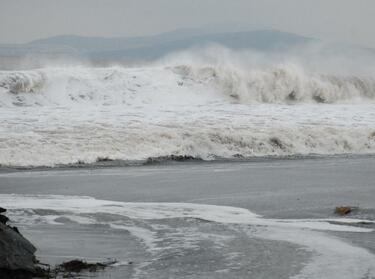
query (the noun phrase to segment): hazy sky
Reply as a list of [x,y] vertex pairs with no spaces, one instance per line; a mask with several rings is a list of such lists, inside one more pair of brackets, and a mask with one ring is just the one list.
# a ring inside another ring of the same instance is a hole
[[128,36],[153,34],[185,27],[195,27],[220,23],[235,22],[254,28],[272,28],[296,33],[313,37],[343,41],[375,47],[375,0],[369,0],[0,0],[0,43],[13,43],[26,42],[34,39],[63,34],[73,34],[91,36]]

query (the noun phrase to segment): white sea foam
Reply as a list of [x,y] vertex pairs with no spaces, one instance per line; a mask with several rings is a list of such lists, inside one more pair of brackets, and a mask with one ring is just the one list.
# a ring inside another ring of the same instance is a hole
[[[159,220],[175,218],[195,218],[225,224],[230,227],[235,225],[237,230],[242,227],[249,237],[254,237],[294,243],[302,246],[314,254],[312,259],[295,278],[362,278],[366,276],[371,277],[375,275],[375,256],[364,249],[354,246],[328,234],[327,231],[341,231],[362,233],[371,232],[372,230],[364,228],[346,225],[332,224],[330,222],[352,223],[365,221],[371,223],[371,221],[354,219],[290,220],[266,219],[245,209],[232,207],[181,203],[129,203],[100,200],[88,197],[45,195],[8,195],[0,194],[0,204],[9,209],[9,216],[16,222],[35,224],[35,219],[42,223],[49,222],[54,226],[63,215],[81,224],[93,224],[96,214],[109,214],[113,216],[126,217],[132,220]],[[158,234],[145,228],[127,224],[121,225],[116,218],[112,217],[105,221],[97,218],[96,222],[109,224],[116,229],[129,231],[142,240],[151,253],[156,252],[160,249],[158,245]],[[200,236],[192,231],[185,236],[193,242],[189,245],[193,245]],[[29,217],[32,211],[36,218],[22,218],[22,212]],[[185,239],[182,230],[177,240]],[[167,239],[173,238],[173,233]],[[173,249],[173,244],[168,249]]]
[[338,154],[353,153],[364,154],[375,153],[375,111],[373,105],[301,105],[297,106],[277,105],[208,105],[168,108],[159,108],[152,106],[143,106],[135,108],[109,107],[94,109],[83,107],[79,109],[39,108],[0,109],[0,165],[33,166],[78,163],[76,162],[94,163],[99,157],[123,160],[142,160],[152,157],[175,155],[188,155],[205,159],[262,156],[280,156],[300,154]]
[[246,67],[225,62],[195,62],[190,58],[191,63],[178,64],[175,60],[141,68],[110,67],[106,68],[82,67],[50,67],[26,71],[0,71],[0,164],[7,166],[51,166],[81,162],[92,163],[101,158],[124,160],[144,160],[150,157],[177,155],[187,155],[204,159],[263,156],[274,156],[320,154],[375,153],[375,80],[369,75],[322,73],[310,71],[296,63],[269,64],[255,67]]
[[178,64],[167,66],[152,66],[141,68],[110,67],[106,68],[75,67],[57,68],[46,68],[24,71],[0,71],[0,103],[3,107],[22,106],[41,106],[56,105],[61,106],[88,105],[113,105],[117,104],[134,105],[146,103],[163,105],[178,104],[182,105],[193,104],[203,105],[214,102],[235,102],[245,104],[257,102],[262,103],[313,103],[366,102],[375,98],[375,79],[370,76],[358,76],[354,75],[344,76],[329,74],[310,73],[300,66],[293,64],[283,64],[266,67],[245,69],[231,65],[191,64]]
[[[132,218],[141,219],[190,218],[197,218],[220,223],[246,224],[261,225],[270,225],[278,227],[284,227],[305,228],[318,230],[337,231],[360,232],[370,232],[373,230],[365,228],[345,225],[362,222],[373,223],[372,221],[356,219],[297,219],[293,220],[283,219],[266,219],[245,209],[233,207],[183,203],[128,203],[102,200],[98,200],[90,197],[50,195],[16,195],[0,194],[0,199],[2,206],[11,209],[15,209],[20,208],[29,210],[32,209],[39,209],[52,210],[78,214],[87,214],[100,213],[115,214]],[[329,222],[342,222],[342,225],[332,224]],[[85,217],[82,222],[87,223],[88,221]],[[78,219],[74,221],[81,222]],[[68,213],[67,217],[71,216]]]

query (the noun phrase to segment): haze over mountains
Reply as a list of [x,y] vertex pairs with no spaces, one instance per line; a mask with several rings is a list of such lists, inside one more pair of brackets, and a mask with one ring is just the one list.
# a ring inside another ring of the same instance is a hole
[[[71,35],[65,35],[36,40],[25,44],[0,44],[0,66],[5,69],[22,60],[27,60],[29,64],[34,64],[41,59],[70,59],[87,60],[100,63],[107,62],[115,62],[134,63],[154,60],[162,57],[166,54],[194,47],[204,46],[210,44],[218,44],[233,50],[237,50],[250,49],[265,52],[278,52],[282,53],[298,47],[302,47],[314,42],[319,42],[319,40],[306,37],[290,33],[273,30],[264,30],[229,32],[222,33],[212,32],[196,29],[182,29],[158,35],[142,37],[109,38],[97,37],[87,37]],[[345,45],[334,45],[335,49],[340,48],[340,51],[347,51],[352,52],[354,48],[358,52],[374,53],[373,50]],[[336,51],[331,49],[325,51]]]

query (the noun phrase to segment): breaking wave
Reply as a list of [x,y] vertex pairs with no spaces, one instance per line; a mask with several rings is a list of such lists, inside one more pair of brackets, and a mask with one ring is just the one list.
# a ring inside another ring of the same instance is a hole
[[0,72],[0,166],[51,166],[81,163],[93,163],[104,160],[138,161],[157,160],[161,158],[198,158],[206,160],[221,158],[243,158],[269,156],[356,154],[375,154],[375,79],[370,76],[343,75],[313,72],[292,63],[253,67],[239,67],[226,63],[159,63],[145,67],[131,68],[117,66],[101,68],[79,66],[63,67],[49,67],[33,70]]
[[372,101],[375,97],[375,79],[371,77],[329,75],[325,74],[310,73],[295,65],[278,65],[266,69],[256,68],[246,70],[225,65],[175,65],[138,68],[113,67],[107,68],[72,67],[68,68],[47,68],[35,70],[23,71],[0,72],[0,106],[64,105],[78,103],[92,103],[96,105],[150,103],[160,104],[162,99],[167,106],[170,98],[180,104],[203,104],[217,101],[226,102],[235,102],[243,104],[256,103],[273,103],[282,104],[305,103],[330,103]]
[[185,65],[181,65],[173,68],[175,72],[192,81],[209,84],[219,92],[236,99],[241,103],[249,103],[253,102],[268,103],[294,103],[303,102],[334,103],[347,100],[374,99],[375,95],[375,80],[371,78],[364,78],[353,76],[343,77],[331,75],[326,75],[308,74],[301,69],[295,66],[282,66],[264,70],[253,69],[246,71],[238,71],[235,69],[230,69],[218,67],[205,67],[197,68]]

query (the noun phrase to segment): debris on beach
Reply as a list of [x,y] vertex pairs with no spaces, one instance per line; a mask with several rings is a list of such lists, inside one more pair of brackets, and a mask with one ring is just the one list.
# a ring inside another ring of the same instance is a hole
[[335,208],[335,213],[342,216],[347,215],[352,212],[354,208],[349,206],[340,206]]
[[188,155],[169,155],[167,156],[151,157],[147,158],[147,159],[144,164],[147,165],[151,164],[155,164],[165,162],[177,162],[196,161],[201,161],[202,159],[200,158]]
[[79,273],[85,271],[93,272],[97,272],[98,270],[102,270],[104,269],[108,266],[116,263],[117,261],[116,260],[112,260],[107,262],[103,262],[89,263],[85,261],[79,259],[75,259],[75,260],[68,261],[56,266],[56,272],[59,273]]

